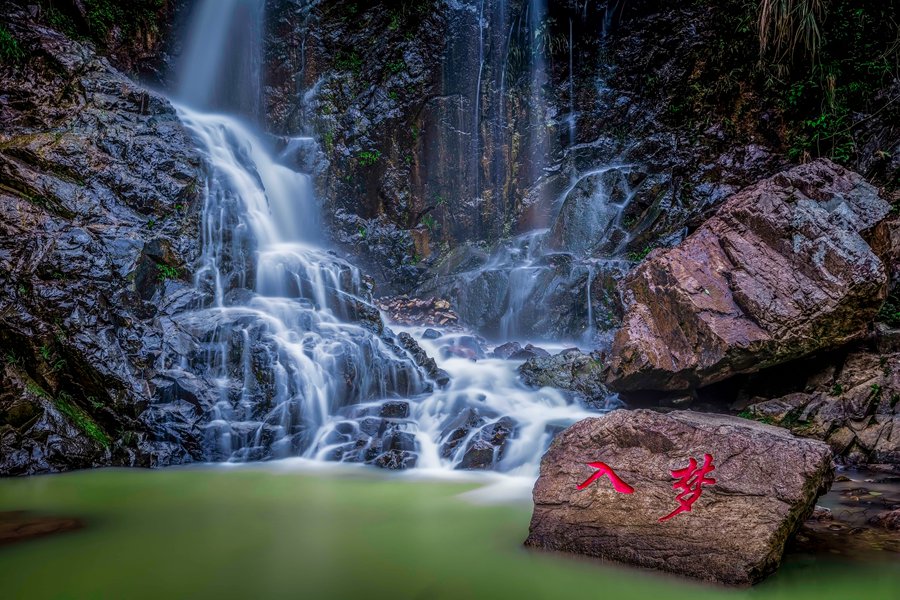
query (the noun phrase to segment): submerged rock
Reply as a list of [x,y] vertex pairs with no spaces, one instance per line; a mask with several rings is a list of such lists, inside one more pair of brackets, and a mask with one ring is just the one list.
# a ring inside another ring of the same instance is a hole
[[[657,413],[645,410],[619,411],[605,417],[582,420],[556,437],[541,463],[540,476],[533,491],[535,508],[526,545],[550,550],[572,552],[727,584],[752,584],[777,569],[786,543],[812,513],[818,496],[828,490],[833,477],[830,448],[821,442],[794,437],[785,430],[732,417],[687,412]],[[591,480],[602,466],[613,473]]]
[[889,205],[878,197],[877,190],[857,175],[822,158],[767,179],[730,197],[713,217],[674,249],[653,252],[621,285],[628,307],[623,326],[615,336],[608,382],[616,390],[682,390],[717,382],[740,373],[750,373],[825,349],[838,347],[864,334],[886,295],[888,277],[885,267],[863,236],[889,212]]

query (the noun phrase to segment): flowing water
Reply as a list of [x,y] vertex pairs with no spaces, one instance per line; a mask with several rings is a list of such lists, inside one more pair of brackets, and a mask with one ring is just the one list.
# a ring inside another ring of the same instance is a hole
[[[555,432],[590,413],[577,400],[553,389],[529,390],[517,378],[515,361],[453,355],[454,347],[474,342],[472,337],[448,335],[434,341],[422,339],[422,331],[412,331],[450,379],[438,382],[426,375],[392,331],[382,329],[359,270],[327,249],[310,177],[285,158],[310,145],[308,137],[287,141],[279,154],[251,123],[255,105],[235,101],[223,105],[237,114],[219,114],[220,98],[252,98],[259,95],[259,72],[230,57],[229,39],[235,38],[250,55],[258,52],[263,3],[246,0],[204,1],[195,10],[194,31],[205,31],[206,52],[189,45],[176,99],[179,116],[196,137],[208,163],[202,235],[203,249],[195,284],[206,300],[203,306],[176,317],[176,327],[198,343],[180,358],[179,368],[197,375],[214,390],[215,399],[206,432],[206,449],[209,460],[243,461],[302,456],[323,460],[370,463],[392,468],[419,466],[428,469],[489,468],[536,477],[537,462]],[[524,295],[511,303],[508,328],[528,298]],[[530,271],[527,265],[512,271],[526,289]],[[198,84],[219,83],[216,94],[210,94]]]

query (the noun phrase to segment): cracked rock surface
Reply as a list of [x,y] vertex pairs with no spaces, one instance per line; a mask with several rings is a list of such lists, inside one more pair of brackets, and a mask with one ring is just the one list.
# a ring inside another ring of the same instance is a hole
[[823,158],[765,179],[729,198],[716,214],[674,249],[656,251],[621,283],[628,310],[612,347],[612,364],[606,381],[615,390],[681,390],[712,384],[737,374],[753,372],[819,351],[840,346],[863,335],[887,295],[888,273],[884,264],[867,242],[865,235],[887,215],[890,207],[862,177]]

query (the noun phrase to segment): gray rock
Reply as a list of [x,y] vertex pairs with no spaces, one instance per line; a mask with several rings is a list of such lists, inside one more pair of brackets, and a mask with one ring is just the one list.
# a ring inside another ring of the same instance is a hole
[[576,349],[570,349],[556,355],[529,359],[519,367],[519,374],[526,384],[533,387],[553,387],[573,392],[583,399],[591,402],[602,403],[609,397],[610,393],[602,383],[604,364],[601,356],[597,353],[585,354]]

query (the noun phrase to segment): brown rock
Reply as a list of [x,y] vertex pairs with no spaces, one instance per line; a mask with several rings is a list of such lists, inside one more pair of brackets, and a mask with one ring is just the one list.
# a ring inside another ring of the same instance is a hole
[[[786,542],[814,510],[816,498],[830,487],[833,476],[830,448],[821,442],[797,438],[785,430],[733,417],[689,412],[658,413],[644,410],[631,411],[617,410],[604,417],[581,420],[558,436],[543,458],[539,478],[533,491],[535,508],[526,545],[552,550],[573,552],[728,584],[756,583],[778,567]],[[660,521],[679,506],[672,471],[685,468],[693,457],[701,467],[707,453],[714,469],[705,475],[715,481],[704,486],[690,510]],[[618,493],[605,475],[581,490],[577,488],[596,471],[587,462],[604,461],[634,493]]]
[[806,383],[804,392],[791,393],[783,397],[756,402],[747,408],[745,416],[789,428],[794,434],[820,439],[828,442],[836,456],[847,462],[856,464],[871,463],[900,464],[900,352],[882,354],[859,348],[840,360],[837,368],[833,365],[825,365],[820,373],[813,374]]
[[860,176],[822,158],[760,182],[729,198],[712,218],[679,245],[666,251],[656,251],[621,283],[628,307],[623,326],[615,337],[608,383],[617,390],[682,390],[719,381],[739,373],[749,373],[824,349],[837,347],[862,335],[880,307],[887,290],[887,271],[862,235],[887,215],[889,207]]

